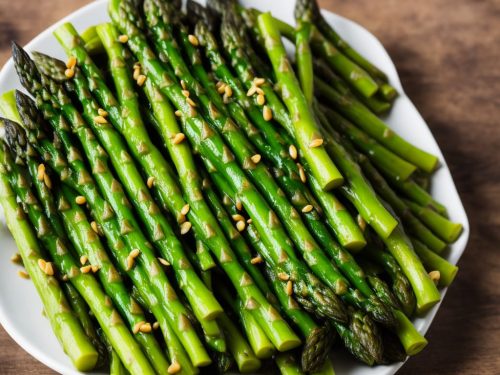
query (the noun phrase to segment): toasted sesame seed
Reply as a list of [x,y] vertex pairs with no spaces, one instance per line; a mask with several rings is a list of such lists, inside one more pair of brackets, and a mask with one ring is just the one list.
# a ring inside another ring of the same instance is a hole
[[217,81],[216,85],[215,83],[216,88],[218,88],[225,83],[222,81]]
[[179,144],[184,141],[185,137],[186,136],[182,133],[178,133],[174,135],[172,142],[175,145]]
[[95,233],[99,234],[99,231],[97,223],[94,221],[93,220],[90,224],[90,225],[92,229]]
[[93,120],[94,120],[95,123],[100,124],[104,124],[108,123],[108,122],[105,117],[101,116],[103,115],[97,115],[99,116],[95,116]]
[[217,92],[220,94],[224,94],[225,93],[226,85],[225,83],[221,83],[221,85],[217,88]]
[[16,253],[12,255],[10,259],[12,263],[18,264],[22,264],[22,259],[19,253]]
[[80,257],[80,261],[81,265],[85,265],[88,261],[88,259],[87,255],[83,255]]
[[53,276],[54,274],[54,270],[52,262],[47,262],[43,271],[49,276]]
[[141,74],[141,70],[140,66],[136,67],[135,66],[133,73],[133,79],[137,81],[138,79]]
[[314,148],[322,146],[324,141],[323,140],[322,138],[316,138],[311,141],[309,145],[310,148]]
[[99,271],[100,267],[101,266],[96,265],[92,265],[91,268],[92,272],[95,273]]
[[27,279],[30,279],[30,277],[25,271],[21,270],[20,271],[19,269],[18,274],[21,278]]
[[237,198],[236,203],[235,205],[237,210],[240,211],[243,209],[242,203],[239,198],[238,200]]
[[265,101],[265,96],[262,94],[258,94],[257,99],[257,104],[261,106],[265,104],[266,100]]
[[81,266],[80,271],[85,274],[90,272],[92,270],[92,266],[91,265],[87,265],[82,267]]
[[227,85],[225,87],[225,94],[227,97],[231,97],[233,94],[233,92],[231,86]]
[[158,261],[163,265],[168,267],[169,265],[170,267],[170,263],[166,260],[164,258],[158,257]]
[[187,215],[190,209],[190,205],[189,204],[185,204],[182,208],[180,212],[183,215]]
[[260,154],[256,154],[254,155],[249,159],[251,159],[253,163],[258,164],[261,160],[261,156]]
[[192,224],[188,221],[186,221],[180,225],[180,231],[181,235],[183,235],[189,232],[192,226]]
[[101,108],[98,108],[98,115],[105,117],[109,116],[108,115],[108,112]]
[[147,183],[147,187],[151,189],[153,187],[155,180],[156,179],[152,176],[150,176],[149,178],[148,176]]
[[37,175],[37,179],[40,181],[43,181],[44,179],[46,169],[44,164],[42,163],[38,165]]
[[314,207],[310,204],[307,205],[302,208],[302,212],[304,213],[308,213],[312,211]]
[[188,98],[190,97],[186,98],[186,101],[190,106],[195,107],[197,106],[195,102],[190,98]]
[[288,280],[286,286],[286,294],[289,296],[291,296],[293,292],[293,284],[291,280]]
[[184,80],[181,80],[180,83],[183,90],[187,90],[187,86]]
[[251,259],[251,264],[253,264],[253,265],[262,263],[263,261],[262,257],[260,255],[258,256],[257,256]]
[[140,86],[142,86],[146,80],[146,76],[142,74],[138,76],[137,80],[137,84]]
[[122,34],[122,35],[119,36],[118,41],[121,43],[127,43],[129,39],[127,35]]
[[129,255],[126,259],[126,269],[127,271],[132,269],[133,266],[135,261],[134,262],[134,258],[130,256]]
[[145,322],[143,321],[141,321],[137,323],[133,326],[132,332],[135,334],[139,333],[140,329],[143,324],[145,324]]
[[152,330],[151,324],[150,323],[146,323],[140,326],[140,332],[145,333],[150,333]]
[[293,144],[289,146],[289,151],[290,157],[294,160],[296,160],[298,155],[297,150],[297,148]]
[[440,271],[436,270],[429,272],[429,276],[434,283],[437,284],[438,284],[439,281],[441,276]]
[[70,56],[67,61],[66,63],[66,67],[69,69],[74,69],[75,65],[76,67],[77,60],[75,56]]
[[256,93],[260,95],[264,95],[265,94],[263,90],[259,87],[256,87]]
[[198,46],[199,44],[199,42],[196,36],[191,34],[189,34],[188,37],[189,42],[194,46]]
[[235,222],[244,220],[244,217],[243,216],[239,214],[234,214],[236,215],[232,215],[232,218]]
[[189,97],[190,96],[190,92],[187,90],[182,90],[182,94],[186,97]]
[[48,174],[44,174],[44,178],[43,179],[45,184],[47,188],[51,189],[52,187],[52,183],[49,175]]
[[248,223],[246,224],[252,224],[253,220],[250,218],[249,219],[248,218],[246,222]]
[[297,166],[299,170],[299,176],[302,182],[305,183],[307,179],[306,180],[306,175],[304,169],[300,163],[297,163]]
[[253,82],[256,86],[260,86],[265,83],[265,79],[260,77],[255,77],[253,81]]
[[67,78],[71,78],[74,77],[75,71],[74,73],[74,69],[69,69],[69,68],[65,70],[65,75]]
[[168,374],[172,375],[178,373],[181,369],[181,368],[180,364],[176,362],[172,362],[172,363],[168,368],[167,370]]
[[245,231],[243,230],[246,228],[246,224],[244,220],[243,220],[236,222],[236,227],[239,232]]
[[290,279],[289,275],[283,272],[279,272],[281,273],[278,273],[278,278],[283,281],[288,281]]
[[134,69],[140,69],[142,65],[141,64],[140,62],[135,62],[133,66]]
[[273,116],[272,111],[269,107],[265,105],[263,108],[263,117],[265,121],[269,121],[272,120]]
[[253,96],[255,94],[257,87],[254,85],[253,84],[247,92],[247,96]]
[[75,203],[79,205],[84,205],[87,201],[85,197],[83,196],[77,196],[75,199]]
[[182,114],[181,110],[177,110],[176,109],[175,114],[177,117],[181,117],[182,115]]
[[140,254],[140,250],[138,249],[134,249],[130,252],[129,256],[133,258],[137,258]]
[[155,321],[152,326],[153,330],[155,330],[159,329],[160,325],[159,324],[157,321]]

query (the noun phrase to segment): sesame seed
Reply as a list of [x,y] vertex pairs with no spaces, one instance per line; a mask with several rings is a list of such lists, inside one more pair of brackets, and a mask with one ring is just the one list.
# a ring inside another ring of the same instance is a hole
[[167,370],[168,374],[172,375],[178,373],[181,369],[181,368],[180,364],[176,362],[172,362],[172,363],[168,368]]
[[195,102],[190,98],[188,98],[190,97],[186,98],[186,101],[190,106],[195,107],[197,106]]
[[189,204],[185,204],[182,208],[180,212],[183,215],[187,215],[190,209],[190,205]]
[[436,270],[429,272],[429,276],[434,283],[437,284],[438,284],[439,281],[441,276],[440,271]]
[[133,266],[135,261],[134,262],[134,258],[130,256],[128,256],[126,260],[126,269],[127,271],[131,269],[132,269]]
[[306,181],[306,175],[304,169],[300,163],[297,163],[297,166],[299,170],[299,176],[302,182],[305,183]]
[[83,255],[80,257],[80,261],[81,265],[85,265],[87,263],[88,259],[87,255]]
[[217,92],[220,94],[224,94],[225,92],[226,85],[225,83],[221,83],[221,85],[217,88]]
[[278,278],[283,281],[288,281],[290,279],[289,275],[283,272],[279,272],[281,273],[278,273]]
[[135,259],[136,258],[140,255],[140,250],[138,249],[134,249],[130,252],[129,256]]
[[70,56],[67,61],[66,63],[66,67],[69,69],[74,69],[74,68],[76,65],[77,61],[76,57],[72,56]]
[[183,90],[187,90],[187,86],[184,80],[181,80],[180,83]]
[[245,229],[246,225],[245,221],[241,220],[236,223],[236,227],[239,232],[241,232]]
[[247,224],[252,224],[252,222],[253,222],[251,218],[247,219],[246,223],[247,221]]
[[256,87],[256,93],[260,95],[264,95],[265,94],[263,90],[259,87]]
[[96,222],[94,221],[93,220],[90,224],[90,225],[92,229],[95,233],[99,234],[99,230]]
[[260,86],[265,83],[265,79],[260,77],[255,77],[257,78],[254,78],[253,82],[256,86]]
[[163,265],[166,266],[170,266],[170,263],[166,260],[164,258],[158,257],[159,262]]
[[262,94],[258,94],[257,99],[257,104],[261,106],[265,104],[265,96]]
[[257,87],[254,85],[252,85],[250,89],[247,92],[247,96],[253,96],[255,94]]
[[175,145],[180,144],[185,139],[185,135],[182,133],[178,133],[174,135],[172,142]]
[[101,108],[98,108],[98,114],[101,116],[106,117],[108,116],[108,112]]
[[140,62],[136,62],[135,64],[134,62],[133,68],[135,69],[139,69],[141,68],[141,64]]
[[97,115],[99,116],[95,116],[93,120],[94,120],[95,123],[100,124],[106,124],[108,122],[105,117],[101,116],[103,115]]
[[287,284],[286,285],[286,294],[289,296],[291,296],[293,292],[293,284],[291,280],[288,280]]
[[139,333],[140,329],[143,324],[145,324],[145,322],[143,321],[141,321],[137,323],[133,326],[132,332],[135,334]]
[[43,181],[46,169],[44,164],[42,163],[38,165],[37,176],[37,178],[39,181]]
[[53,276],[54,275],[54,271],[53,264],[51,262],[47,262],[43,271],[49,276]]
[[238,198],[235,205],[237,210],[240,211],[243,209],[242,203]]
[[251,264],[256,265],[254,264],[259,264],[263,262],[263,260],[260,255],[258,256],[257,256],[251,259]]
[[182,90],[182,94],[186,97],[189,97],[190,96],[190,92],[187,90]]
[[146,80],[146,76],[141,74],[141,75],[138,76],[137,80],[137,84],[140,86],[142,86]]
[[188,39],[190,43],[194,46],[198,46],[199,44],[199,42],[196,36],[191,34],[189,36],[188,34]]
[[83,196],[77,196],[75,199],[75,203],[79,205],[84,205],[87,201],[85,197]]
[[296,160],[298,155],[297,154],[297,148],[293,144],[289,146],[289,151],[290,157],[294,160]]
[[85,274],[90,272],[92,268],[91,265],[86,265],[88,266],[84,266],[80,268],[80,271]]
[[18,276],[20,276],[22,278],[26,279],[30,279],[30,277],[25,271],[19,270],[18,272]]
[[182,114],[181,110],[177,110],[176,109],[175,114],[177,117],[181,117],[182,115]]
[[152,328],[155,330],[159,329],[160,326],[158,322],[156,322],[158,321],[154,322]]
[[138,79],[141,74],[141,70],[140,66],[136,67],[135,66],[133,73],[133,79],[137,81]]
[[312,211],[313,210],[313,206],[310,204],[307,205],[302,208],[302,212],[304,213],[308,213]]
[[192,226],[192,225],[188,220],[180,225],[180,231],[181,235],[183,235],[189,232]]
[[101,266],[96,265],[92,265],[91,268],[92,272],[95,273],[99,271],[100,267]]
[[47,188],[51,189],[52,187],[52,183],[49,175],[48,174],[44,174],[44,175],[43,179],[45,184]]
[[265,121],[270,121],[273,117],[272,111],[269,107],[265,105],[263,108],[263,117]]
[[260,154],[257,154],[253,155],[250,159],[256,164],[258,164],[261,160],[261,156]]
[[314,148],[319,147],[323,145],[323,139],[321,138],[317,138],[313,140],[312,140],[310,144],[309,145],[310,148]]
[[226,85],[224,90],[225,94],[227,97],[231,97],[233,94],[232,88],[228,85]]
[[42,271],[44,271],[46,266],[46,262],[45,260],[40,258],[37,263],[39,267]]
[[122,34],[122,35],[119,36],[118,41],[121,43],[127,43],[129,39],[127,35]]
[[147,187],[151,189],[153,187],[155,180],[156,179],[152,176],[150,176],[149,178],[148,176],[147,183]]
[[72,78],[74,75],[74,70],[72,69],[66,69],[65,72],[65,76],[68,78]]
[[146,323],[140,326],[140,332],[145,333],[150,333],[152,330],[151,324],[150,323]]
[[18,264],[22,264],[22,259],[19,253],[16,253],[12,255],[10,259],[12,263]]
[[244,220],[244,217],[243,216],[239,214],[234,214],[236,215],[232,215],[232,218],[235,222]]

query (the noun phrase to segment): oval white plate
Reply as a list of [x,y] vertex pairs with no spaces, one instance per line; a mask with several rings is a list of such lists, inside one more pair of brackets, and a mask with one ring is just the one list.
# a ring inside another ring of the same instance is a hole
[[[326,18],[351,45],[388,74],[391,84],[397,88],[400,94],[390,114],[386,119],[388,124],[401,135],[423,149],[440,157],[441,167],[435,174],[432,182],[432,194],[448,208],[451,219],[464,224],[464,231],[459,239],[451,248],[448,258],[455,265],[465,249],[469,234],[469,226],[467,217],[446,163],[440,150],[427,125],[410,100],[404,93],[394,65],[385,49],[375,37],[361,26],[347,19],[329,12],[323,12]],[[0,228],[0,322],[12,338],[31,355],[52,369],[66,375],[81,374],[75,370],[54,336],[48,322],[42,315],[42,305],[31,283],[16,276],[19,267],[9,261],[10,256],[16,252],[16,246],[4,224]],[[41,33],[26,46],[28,51],[40,51],[64,59],[65,54],[53,36],[52,31],[63,22],[72,22],[80,32],[88,27],[109,20],[106,9],[107,1],[103,0],[94,2],[73,13]],[[337,374],[359,374],[384,375],[394,374],[403,364],[370,368],[361,365],[342,353],[335,353],[333,357],[334,366]],[[243,0],[242,4],[262,10],[269,10],[278,18],[293,23],[293,1]],[[11,58],[0,71],[0,93],[16,88],[21,89]],[[422,318],[417,318],[414,322],[418,330],[424,334],[428,329],[440,305],[438,304]],[[4,216],[0,213],[0,220],[4,223]],[[443,298],[446,292],[446,288],[442,293]]]

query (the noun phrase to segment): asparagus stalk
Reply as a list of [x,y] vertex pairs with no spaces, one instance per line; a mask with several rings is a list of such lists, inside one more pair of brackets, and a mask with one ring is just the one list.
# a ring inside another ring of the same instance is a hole
[[314,97],[313,64],[313,59],[310,44],[312,29],[312,25],[311,23],[313,15],[309,6],[306,1],[301,0],[296,2],[294,15],[297,21],[296,36],[295,42],[296,50],[296,61],[298,78],[306,101],[311,107]]
[[458,271],[458,267],[450,263],[445,259],[436,254],[421,242],[415,239],[412,239],[415,251],[428,271],[439,271],[440,276],[438,286],[442,287],[446,287],[450,285],[453,281]]
[[326,152],[322,144],[323,140],[319,132],[317,123],[307,102],[301,90],[287,57],[286,52],[280,38],[280,34],[274,25],[270,14],[264,14],[259,17],[259,28],[266,42],[266,48],[279,84],[282,92],[282,97],[291,115],[295,138],[304,157],[311,166],[312,173],[317,179],[324,190],[328,190],[342,184],[343,180],[342,176]]
[[[120,2],[115,0],[111,2],[110,13],[121,32],[126,33],[129,37],[128,44],[147,72],[148,79],[152,80],[158,84],[162,91],[188,118],[187,122],[205,129],[208,126],[185,99],[180,85],[176,84],[174,79],[157,59],[149,47],[145,38],[134,23],[139,21],[134,12],[133,6],[127,2]],[[253,313],[275,346],[281,350],[285,350],[297,346],[300,342],[285,322],[281,319],[271,321],[267,319],[268,314],[266,310],[271,306],[253,282],[248,285],[240,285],[242,278],[247,279],[247,276],[237,261],[223,234],[217,235],[204,236],[210,249],[217,257],[222,267],[226,272],[237,289],[238,293],[246,303],[254,306]],[[215,220],[205,227],[212,232],[219,228]],[[167,85],[159,84],[166,81]]]
[[[0,169],[0,201],[8,227],[15,240],[25,268],[41,299],[45,313],[57,338],[66,354],[68,355],[76,369],[80,371],[91,371],[98,362],[98,353],[83,330],[78,320],[72,313],[62,290],[55,277],[46,274],[38,265],[38,260],[41,256],[41,250],[38,240],[30,223],[17,201],[7,176],[7,167],[3,163]],[[5,159],[5,146],[0,147],[0,161]],[[3,114],[7,112],[2,109]]]
[[392,130],[380,119],[361,103],[348,95],[340,93],[320,80],[315,79],[314,84],[317,89],[317,93],[322,100],[335,107],[335,109],[376,140],[403,159],[429,173],[435,170],[438,165],[438,158],[414,146],[402,138]]
[[423,207],[411,201],[407,200],[405,202],[415,216],[419,218],[424,223],[435,233],[442,239],[449,243],[453,243],[460,235],[464,227],[459,223],[452,222],[435,211],[428,207]]
[[[120,317],[114,306],[106,303],[106,296],[93,274],[81,272],[76,261],[66,246],[64,239],[56,234],[29,184],[25,184],[27,172],[21,167],[14,163],[12,159],[5,162],[11,166],[8,176],[12,187],[18,197],[25,205],[28,216],[41,242],[49,252],[56,267],[62,274],[67,276],[73,285],[84,298],[96,318],[126,367],[133,373],[155,374],[154,370]],[[17,152],[22,152],[18,144],[22,128],[12,123],[6,123],[7,140]],[[38,263],[48,273],[54,273],[52,262],[47,262],[44,258],[39,258]],[[28,158],[27,163],[37,163]]]

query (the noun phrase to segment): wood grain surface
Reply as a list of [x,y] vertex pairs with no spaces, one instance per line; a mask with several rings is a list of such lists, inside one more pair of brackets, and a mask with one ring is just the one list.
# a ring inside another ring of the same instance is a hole
[[[500,88],[500,0],[431,0],[409,1],[387,0],[322,0],[321,6],[358,22],[375,34],[388,50],[397,67],[406,91],[430,126],[447,160],[470,220],[471,235],[468,247],[459,264],[460,270],[428,334],[429,344],[425,351],[408,361],[400,374],[500,374],[500,294],[498,282],[500,278]],[[46,0],[42,2],[29,0],[0,0],[0,66],[10,55],[10,41],[15,40],[21,44],[26,43],[49,25],[88,2],[90,0]],[[54,373],[24,352],[0,327],[0,375]]]

